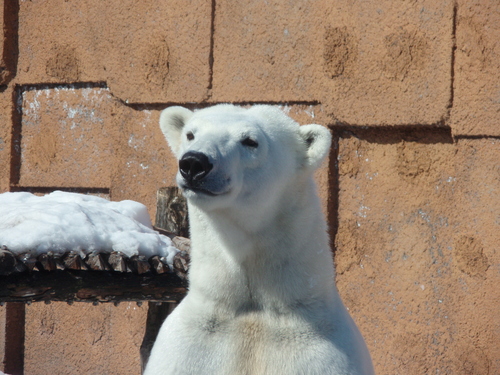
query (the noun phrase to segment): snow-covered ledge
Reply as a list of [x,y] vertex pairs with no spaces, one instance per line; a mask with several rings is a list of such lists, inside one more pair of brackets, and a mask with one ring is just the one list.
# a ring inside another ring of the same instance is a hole
[[[0,193],[0,302],[65,301],[109,302],[138,301],[173,302],[181,300],[186,291],[185,277],[189,259],[189,240],[152,226],[146,207],[139,203],[131,201],[111,202],[99,197],[58,191],[41,197],[28,193]],[[175,196],[177,210],[182,199],[175,189],[159,190],[159,203],[158,212],[168,212],[169,208],[162,207]],[[177,213],[170,213],[169,217],[180,217]],[[171,197],[165,201],[165,194]]]

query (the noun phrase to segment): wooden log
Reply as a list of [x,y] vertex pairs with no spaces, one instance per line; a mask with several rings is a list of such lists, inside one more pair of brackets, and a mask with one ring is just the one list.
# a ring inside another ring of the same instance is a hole
[[3,245],[0,249],[0,275],[7,275],[13,272],[17,262],[15,257],[12,252],[11,252],[4,246]]
[[136,273],[140,275],[145,274],[143,273],[151,272],[150,265],[145,256],[143,255],[135,255],[130,258],[130,262],[132,270]]
[[187,276],[189,267],[190,259],[190,254],[185,251],[180,251],[180,252],[176,254],[173,261],[174,269],[174,270],[178,277],[182,279],[183,280],[187,280]]
[[54,255],[54,260],[56,267],[57,270],[64,270],[65,268],[65,266],[62,260],[62,258],[64,254],[56,253]]
[[121,252],[114,251],[110,253],[108,260],[109,264],[114,271],[121,272],[131,272],[130,268],[127,265],[127,261],[126,263],[127,257]]
[[36,266],[37,260],[32,254],[28,253],[23,253],[17,257],[18,260],[24,264],[28,271],[38,271],[38,267]]
[[28,269],[22,261],[18,260],[17,260],[15,265],[14,270],[13,272],[17,272],[21,273],[27,271],[28,271]]
[[79,270],[85,270],[86,266],[82,259],[78,253],[74,251],[70,251],[63,256],[62,261],[66,269]]
[[85,260],[86,265],[92,270],[99,271],[109,271],[110,267],[107,263],[102,253],[95,252],[91,252],[93,253],[88,254]]
[[179,236],[175,236],[172,240],[173,245],[179,250],[181,251],[185,251],[190,254],[191,246],[191,240],[188,238],[183,237]]
[[57,268],[56,263],[54,258],[54,254],[52,251],[48,251],[50,252],[40,254],[37,259],[40,265],[41,265],[41,269],[45,271],[55,271]]
[[150,263],[152,269],[158,274],[162,274],[168,272],[172,272],[166,263],[166,259],[164,260],[159,257],[161,256],[155,255],[149,259],[149,263]]
[[159,189],[157,192],[157,204],[156,221],[155,226],[162,229],[180,236],[189,237],[187,204],[186,200],[182,195],[179,188],[175,187],[165,187]]

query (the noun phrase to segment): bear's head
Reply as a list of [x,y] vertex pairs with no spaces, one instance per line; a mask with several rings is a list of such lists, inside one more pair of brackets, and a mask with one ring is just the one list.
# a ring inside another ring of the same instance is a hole
[[239,207],[244,209],[269,206],[280,197],[283,191],[314,171],[327,155],[331,142],[330,131],[319,125],[299,125],[277,108],[264,105],[253,106],[248,109],[227,104],[221,104],[194,112],[182,107],[170,107],[161,112],[160,127],[178,161],[179,169],[176,179],[184,194],[191,203],[205,210]]

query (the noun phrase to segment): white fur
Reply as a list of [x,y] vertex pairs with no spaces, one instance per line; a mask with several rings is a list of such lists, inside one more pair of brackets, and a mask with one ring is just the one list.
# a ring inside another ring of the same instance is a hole
[[[147,366],[146,375],[186,374],[249,375],[325,374],[366,375],[374,373],[368,351],[362,337],[339,297],[334,282],[334,271],[326,224],[322,214],[312,175],[328,153],[332,137],[327,129],[318,125],[300,126],[273,106],[256,106],[246,109],[230,105],[220,105],[194,112],[178,107],[166,109],[161,116],[160,124],[170,146],[179,160],[188,151],[204,152],[213,164],[213,168],[207,176],[204,187],[219,195],[211,196],[185,189],[184,193],[188,199],[192,245],[192,261],[189,275],[190,287],[187,295],[162,326]],[[248,147],[241,143],[247,136],[258,142],[258,147]],[[179,172],[177,182],[181,186],[186,183]],[[186,139],[188,132],[195,137],[191,140]]]

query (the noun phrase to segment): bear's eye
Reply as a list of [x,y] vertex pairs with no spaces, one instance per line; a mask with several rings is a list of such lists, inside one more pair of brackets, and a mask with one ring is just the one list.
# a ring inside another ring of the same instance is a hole
[[254,140],[249,137],[248,137],[244,139],[240,142],[245,146],[251,147],[253,148],[257,148],[258,146],[258,142]]
[[189,140],[193,140],[194,138],[194,134],[192,132],[188,132],[186,135],[186,138]]

